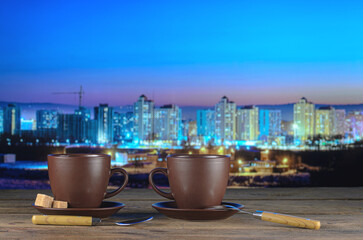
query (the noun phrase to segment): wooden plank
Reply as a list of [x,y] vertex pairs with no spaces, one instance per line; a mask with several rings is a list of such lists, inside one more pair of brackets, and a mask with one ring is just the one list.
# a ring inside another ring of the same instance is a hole
[[[317,231],[305,229],[300,229],[261,221],[247,215],[239,214],[222,221],[193,222],[171,219],[159,214],[150,206],[154,202],[166,200],[154,194],[153,190],[141,189],[129,189],[109,200],[120,201],[126,204],[125,208],[120,210],[117,214],[103,221],[99,226],[89,227],[67,226],[40,226],[31,224],[31,216],[39,213],[30,206],[33,202],[38,191],[49,195],[50,191],[24,190],[1,190],[0,199],[0,239],[39,239],[43,238],[92,239],[122,239],[148,239],[152,238],[165,239],[241,239],[246,238],[271,239],[275,238],[284,239],[361,239],[363,235],[363,207],[362,188],[314,188],[280,189],[228,189],[225,200],[246,204],[247,210],[265,210],[291,214],[321,220],[322,228]],[[114,222],[125,219],[144,216],[153,214],[156,218],[150,222],[130,227],[115,226]]]
[[[276,200],[283,199],[300,200],[309,199],[324,200],[333,199],[348,200],[352,199],[361,200],[363,199],[363,187],[359,187],[355,188],[228,188],[226,192],[225,199],[236,200],[240,199],[243,200],[247,199],[254,200],[269,200],[267,199]],[[125,189],[115,197],[110,199],[126,199],[131,200],[135,199],[140,200],[160,200],[164,199],[151,189]],[[51,190],[1,190],[0,200],[17,200],[21,194],[22,199],[34,200],[37,194],[40,193],[52,195]]]

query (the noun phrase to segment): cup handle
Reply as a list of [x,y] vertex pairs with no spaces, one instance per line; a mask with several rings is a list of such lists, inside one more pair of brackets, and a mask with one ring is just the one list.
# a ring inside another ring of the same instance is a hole
[[174,200],[172,193],[165,192],[157,188],[158,187],[154,184],[153,179],[154,174],[159,173],[160,173],[168,177],[168,173],[166,168],[154,168],[149,174],[149,182],[154,190],[155,191],[160,195],[164,197],[169,199]]
[[115,169],[111,169],[110,179],[115,173],[120,172],[125,178],[124,183],[117,189],[113,191],[105,193],[104,199],[109,198],[116,195],[117,194],[123,190],[126,186],[128,182],[129,178],[127,173],[124,169],[120,168],[113,168]]

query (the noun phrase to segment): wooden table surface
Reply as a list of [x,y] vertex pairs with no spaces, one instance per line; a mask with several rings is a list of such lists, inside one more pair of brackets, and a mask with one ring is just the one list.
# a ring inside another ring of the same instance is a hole
[[[256,219],[248,215],[237,214],[226,220],[201,222],[192,222],[167,218],[159,213],[150,206],[153,203],[165,200],[150,189],[127,189],[109,200],[124,202],[127,206],[111,217],[106,219],[98,226],[66,226],[32,225],[31,218],[33,214],[40,214],[31,207],[37,193],[52,194],[46,190],[0,190],[0,239],[133,239],[250,239],[363,239],[363,188],[263,188],[249,189],[233,188],[227,190],[224,200],[244,204],[247,211],[264,210],[306,217],[321,221],[322,226],[320,230],[301,229],[267,222]],[[155,217],[152,221],[128,227],[116,226],[113,222],[125,219],[144,216],[151,214]]]

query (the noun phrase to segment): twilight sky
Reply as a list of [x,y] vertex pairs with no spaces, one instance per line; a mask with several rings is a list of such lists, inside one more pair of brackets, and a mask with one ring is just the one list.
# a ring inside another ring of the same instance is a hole
[[315,103],[336,104],[363,103],[363,3],[359,1],[284,1],[280,0],[224,1],[197,1],[193,0],[173,1],[26,1],[12,0],[0,2],[0,101],[35,102],[48,102],[77,104],[77,97],[72,95],[53,95],[57,91],[77,91],[82,84],[85,91],[85,105],[90,106],[106,103],[113,105],[131,104],[143,93],[154,99],[157,105],[172,103],[182,105],[214,105],[224,94],[239,105],[252,104],[277,104],[297,101],[302,95]]

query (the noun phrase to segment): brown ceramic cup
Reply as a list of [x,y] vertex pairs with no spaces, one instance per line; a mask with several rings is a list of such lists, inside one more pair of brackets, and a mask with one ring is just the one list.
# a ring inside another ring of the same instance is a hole
[[[97,208],[102,204],[103,199],[112,197],[122,191],[128,183],[128,175],[124,169],[118,168],[111,169],[111,159],[109,155],[103,154],[57,154],[53,155],[48,155],[48,169],[51,188],[55,200],[67,201],[70,208]],[[125,178],[123,184],[116,190],[109,192],[106,191],[110,177],[117,172],[123,174]]]
[[[149,182],[155,191],[162,196],[176,201],[177,207],[183,209],[197,209],[206,208],[211,206],[220,205],[224,196],[228,182],[229,174],[230,159],[228,156],[220,155],[172,155],[167,158],[167,168],[156,168],[151,171],[149,175]],[[153,176],[157,173],[165,174],[168,178],[171,192],[168,193],[157,188],[153,181]]]

